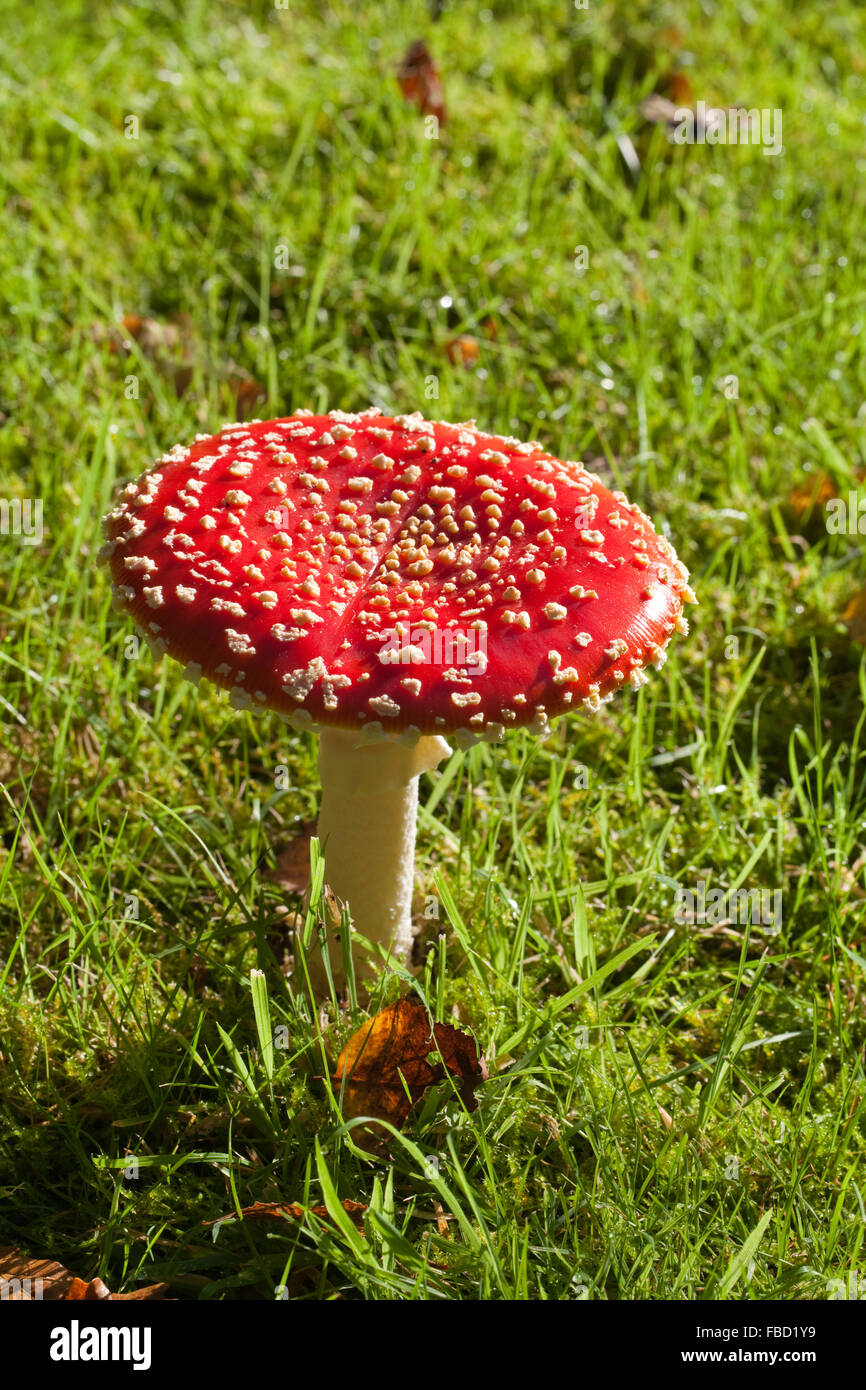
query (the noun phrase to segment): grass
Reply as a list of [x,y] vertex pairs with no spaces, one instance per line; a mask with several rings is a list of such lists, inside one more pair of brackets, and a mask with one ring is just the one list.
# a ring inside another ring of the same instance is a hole
[[[42,543],[0,535],[0,1239],[123,1289],[164,1278],[177,1296],[456,1300],[818,1298],[865,1267],[864,923],[866,666],[840,615],[866,578],[860,537],[833,535],[796,497],[822,479],[845,497],[866,463],[863,13],[854,5],[613,5],[448,5],[435,25],[422,5],[127,3],[105,10],[61,0],[51,7],[1,7],[0,472],[4,497],[44,501]],[[593,464],[670,530],[702,603],[663,671],[592,719],[562,719],[546,743],[520,734],[457,755],[423,785],[417,886],[429,949],[417,980],[383,979],[381,1001],[417,989],[435,1017],[471,1027],[491,1066],[472,1114],[446,1087],[421,1105],[384,1159],[357,1148],[327,1076],[361,1012],[319,1018],[272,950],[282,909],[300,906],[273,878],[275,858],[317,806],[314,743],[265,716],[241,715],[131,648],[94,557],[113,490],[173,443],[234,418],[247,401],[262,418],[304,406],[423,411],[521,435]],[[637,110],[675,64],[705,101],[782,109],[785,149],[672,146]],[[675,891],[699,884],[783,891],[782,930],[675,920]],[[434,140],[393,80],[403,50],[424,33],[443,68],[449,121]],[[280,1199],[330,1207],[328,1221],[207,1225],[242,1205]],[[462,335],[477,339],[478,363],[451,362],[445,344]],[[153,319],[152,338],[111,333],[123,314]],[[340,1212],[347,1197],[370,1208],[361,1234]],[[615,137],[632,137],[642,172],[628,173]],[[261,1046],[265,1002],[278,1047]]]

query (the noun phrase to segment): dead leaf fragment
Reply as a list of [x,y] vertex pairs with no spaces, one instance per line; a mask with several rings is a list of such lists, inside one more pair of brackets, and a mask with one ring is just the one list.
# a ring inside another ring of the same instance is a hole
[[67,1301],[89,1301],[110,1299],[110,1293],[107,1287],[101,1279],[95,1278],[88,1282],[75,1276],[65,1296]]
[[665,75],[664,82],[669,97],[678,108],[693,106],[695,102],[695,92],[689,77],[678,69],[673,69]]
[[165,1283],[157,1283],[123,1293],[108,1293],[108,1298],[112,1301],[159,1301],[167,1299],[169,1285]]
[[344,1118],[367,1116],[386,1120],[398,1128],[404,1124],[412,1108],[429,1086],[441,1081],[449,1073],[459,1081],[461,1094],[468,1108],[475,1108],[474,1090],[487,1076],[487,1070],[473,1038],[450,1025],[436,1023],[432,1027],[426,1010],[417,998],[403,998],[366,1021],[351,1037],[340,1054],[333,1079],[335,1086],[342,1088],[341,1101]]
[[0,1250],[0,1281],[4,1300],[23,1301],[98,1301],[160,1300],[165,1298],[169,1287],[166,1283],[158,1283],[122,1294],[112,1294],[101,1279],[83,1280],[58,1263],[48,1260],[31,1258],[18,1249],[9,1247]]
[[303,822],[300,832],[289,841],[278,857],[274,870],[267,875],[270,880],[275,883],[287,894],[303,895],[309,886],[310,878],[310,841],[316,830],[316,820]]
[[847,627],[851,640],[866,647],[866,588],[858,591],[850,600],[843,614],[843,620]]
[[[268,1203],[256,1202],[241,1209],[240,1217],[245,1220],[301,1220],[307,1211],[321,1221],[325,1221],[330,1217],[326,1206],[315,1206],[306,1210],[301,1204],[289,1202],[280,1202]],[[353,1220],[361,1222],[366,1209],[364,1204],[345,1198],[340,1204]],[[206,1226],[219,1225],[237,1220],[237,1212],[205,1223]]]
[[256,409],[267,397],[267,390],[252,377],[244,376],[231,382],[237,409],[237,416],[239,420],[246,419],[253,414]]
[[181,327],[174,323],[163,323],[151,318],[143,318],[136,315],[126,315],[122,321],[122,326],[138,344],[145,355],[155,359],[173,352],[182,344]]
[[292,912],[283,905],[276,908],[274,920],[269,923],[265,940],[267,945],[274,954],[281,970],[285,975],[292,969],[294,946],[298,933],[303,929],[305,921],[303,914]]
[[476,339],[470,336],[461,336],[445,342],[445,353],[451,363],[455,365],[470,366],[475,366],[479,360],[480,352],[479,345]]
[[397,80],[404,98],[414,103],[424,115],[434,115],[441,125],[447,121],[440,73],[425,42],[419,39],[411,44],[400,64],[397,74]]
[[210,968],[206,960],[195,951],[190,958],[186,970],[186,979],[189,987],[197,997],[202,997],[209,982]]
[[99,321],[92,326],[91,337],[97,343],[106,342],[111,355],[129,351],[131,342],[137,343],[144,355],[158,362],[184,345],[183,336],[187,326],[176,323],[163,323],[154,319],[133,313],[123,315],[119,322],[107,326]]
[[14,1248],[9,1247],[0,1250],[0,1280],[4,1293],[4,1299],[16,1301],[55,1300],[65,1297],[75,1278],[72,1273],[55,1261],[33,1258]]
[[790,490],[787,500],[787,507],[789,511],[798,522],[816,510],[822,510],[828,501],[837,496],[837,490],[831,477],[826,472],[816,470],[808,474]]

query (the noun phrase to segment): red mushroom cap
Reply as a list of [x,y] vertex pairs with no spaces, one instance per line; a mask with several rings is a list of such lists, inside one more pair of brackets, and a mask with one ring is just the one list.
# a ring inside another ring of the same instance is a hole
[[538,445],[482,433],[473,425],[424,421],[418,414],[387,419],[373,410],[360,414],[299,412],[287,419],[227,425],[219,434],[173,449],[126,491],[105,522],[115,597],[161,650],[187,663],[187,674],[226,686],[240,707],[263,705],[293,716],[292,723],[358,729],[500,737],[503,728],[530,724],[540,732],[547,718],[577,705],[594,711],[622,685],[641,686],[647,663],[661,664],[673,630],[687,631],[682,604],[694,601],[684,566],[639,508],[576,462],[555,459]]

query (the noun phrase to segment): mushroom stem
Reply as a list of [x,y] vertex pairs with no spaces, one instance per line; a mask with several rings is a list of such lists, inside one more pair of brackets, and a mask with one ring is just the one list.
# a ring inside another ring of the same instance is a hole
[[[349,906],[354,929],[373,943],[385,946],[392,958],[406,964],[410,957],[413,936],[411,914],[419,775],[432,770],[452,751],[440,736],[420,736],[412,747],[394,737],[359,747],[357,733],[326,728],[320,735],[319,764],[322,794],[317,830],[325,858],[325,879],[334,893]],[[330,961],[337,989],[345,987],[345,976],[338,939],[329,937]],[[308,960],[313,987],[324,996],[328,987],[321,956],[316,951]],[[362,957],[356,961],[356,977],[369,978],[376,968],[376,956]]]

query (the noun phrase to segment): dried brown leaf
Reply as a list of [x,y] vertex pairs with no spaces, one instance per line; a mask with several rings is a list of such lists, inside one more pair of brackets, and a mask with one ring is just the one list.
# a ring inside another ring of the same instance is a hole
[[693,106],[695,99],[695,92],[689,77],[679,69],[673,69],[665,75],[664,82],[667,94],[678,108]]
[[480,351],[478,342],[474,337],[468,336],[460,336],[445,343],[445,352],[451,364],[474,367],[479,361]]
[[858,591],[850,600],[843,614],[843,620],[847,627],[851,640],[866,647],[866,588]]
[[65,1298],[75,1278],[71,1272],[57,1262],[45,1259],[32,1258],[16,1248],[7,1247],[0,1250],[0,1280],[3,1286],[5,1299],[14,1301],[51,1300]]
[[[326,1206],[315,1206],[306,1210],[301,1204],[289,1202],[280,1202],[268,1203],[256,1202],[241,1209],[240,1215],[243,1220],[301,1220],[307,1211],[324,1222],[329,1216]],[[356,1221],[362,1221],[366,1206],[350,1199],[344,1199],[342,1203],[343,1209]],[[237,1220],[237,1213],[232,1213],[212,1221],[205,1222],[206,1227]]]
[[285,893],[303,895],[309,886],[310,878],[310,841],[316,830],[316,822],[312,820],[303,823],[300,833],[293,837],[285,846],[278,858],[274,870],[268,874],[269,879],[278,885]]
[[431,1027],[427,1011],[416,998],[403,998],[366,1021],[351,1037],[340,1054],[333,1079],[335,1086],[342,1088],[342,1109],[345,1118],[365,1116],[386,1120],[398,1128],[404,1124],[413,1106],[430,1086],[444,1079],[447,1073],[458,1079],[464,1101],[470,1109],[475,1106],[474,1090],[487,1077],[487,1070],[473,1038],[450,1025],[436,1023]]
[[67,1301],[82,1301],[105,1300],[110,1298],[110,1292],[102,1280],[97,1277],[88,1282],[75,1276],[65,1296]]
[[447,121],[441,77],[426,43],[421,39],[411,44],[400,64],[397,74],[397,81],[405,99],[413,102],[423,114],[435,116],[441,125]]
[[815,511],[823,509],[827,502],[837,495],[837,490],[830,475],[823,471],[815,470],[808,474],[792,488],[787,498],[787,508],[798,523]]
[[169,1286],[161,1282],[122,1294],[112,1294],[99,1277],[87,1281],[73,1275],[68,1269],[54,1261],[31,1258],[18,1249],[8,1247],[0,1250],[0,1282],[4,1290],[3,1299],[17,1301],[93,1301],[156,1300],[165,1298]]
[[137,343],[143,354],[150,359],[159,360],[171,354],[184,345],[184,325],[163,322],[137,314],[125,314],[120,321],[107,327],[101,323],[94,324],[90,334],[95,342],[107,342],[109,353],[116,354],[128,351],[132,342]]
[[244,376],[231,383],[236,403],[238,420],[245,419],[254,413],[256,409],[267,397],[267,391],[261,384],[251,377]]

